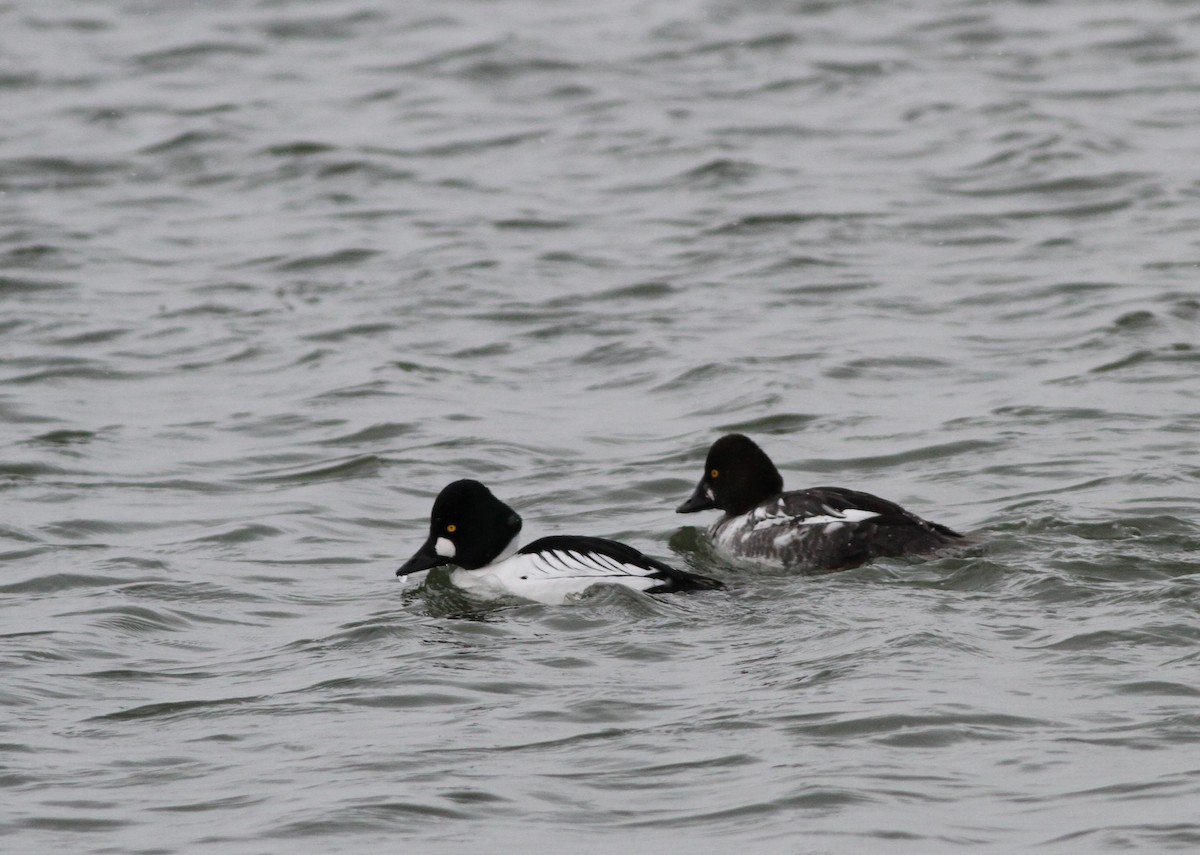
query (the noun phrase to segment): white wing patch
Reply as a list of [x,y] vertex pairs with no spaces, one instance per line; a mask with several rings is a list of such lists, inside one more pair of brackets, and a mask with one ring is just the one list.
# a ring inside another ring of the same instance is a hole
[[627,563],[603,554],[563,549],[554,549],[535,553],[517,554],[474,571],[455,570],[451,580],[461,588],[493,594],[509,594],[544,603],[562,603],[598,583],[615,583],[642,591],[653,588],[662,583],[651,575],[655,569]]
[[653,571],[633,565],[625,564],[609,556],[597,553],[586,553],[569,550],[550,550],[516,557],[521,559],[529,576],[536,574],[549,578],[558,578],[588,576],[623,576],[634,575],[641,576]]
[[828,506],[822,506],[829,513],[809,515],[790,515],[782,512],[780,507],[760,517],[752,517],[750,530],[754,532],[782,525],[790,526],[805,525],[834,525],[839,527],[843,524],[861,522],[881,515],[876,512],[853,508],[839,511]]

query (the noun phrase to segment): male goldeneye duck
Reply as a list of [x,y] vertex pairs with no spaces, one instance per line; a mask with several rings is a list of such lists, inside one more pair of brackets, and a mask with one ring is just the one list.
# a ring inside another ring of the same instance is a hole
[[517,549],[522,522],[520,516],[478,481],[465,479],[446,485],[433,504],[429,537],[419,550],[395,574],[402,576],[444,565],[456,565],[450,580],[464,590],[485,595],[506,594],[553,605],[596,584],[619,584],[651,594],[726,587],[718,580],[682,571],[649,557],[630,546],[602,538],[582,536],[549,536]]
[[963,536],[945,526],[921,518],[894,503],[868,493],[836,487],[823,487],[783,492],[783,479],[769,457],[751,439],[737,433],[720,437],[708,451],[704,473],[691,497],[676,509],[679,514],[718,508],[726,513],[709,528],[709,535],[718,549],[737,557],[808,572],[832,572],[856,567],[874,558],[927,554],[963,541]]

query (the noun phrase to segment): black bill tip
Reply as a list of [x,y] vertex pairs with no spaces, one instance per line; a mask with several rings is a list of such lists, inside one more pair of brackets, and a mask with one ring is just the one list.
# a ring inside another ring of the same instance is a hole
[[690,513],[703,510],[714,509],[716,506],[710,497],[705,484],[702,481],[696,488],[692,495],[684,502],[676,508],[676,513]]
[[431,550],[423,548],[396,571],[396,576],[404,576],[430,569],[450,563],[448,559],[437,554]]

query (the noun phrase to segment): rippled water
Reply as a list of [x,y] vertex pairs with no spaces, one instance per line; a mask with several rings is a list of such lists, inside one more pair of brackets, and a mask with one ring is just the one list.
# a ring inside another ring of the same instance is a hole
[[[1193,851],[1200,842],[1199,526],[1200,328],[1200,13],[1192,2],[516,2],[42,0],[0,3],[0,461],[0,781],[5,852],[403,851],[752,852]],[[814,580],[727,566],[705,547],[698,519],[671,513],[696,481],[707,444],[731,428],[757,437],[794,487],[827,483],[875,491],[953,528],[987,533],[986,550],[920,564],[889,562]],[[525,515],[527,536],[566,532],[611,536],[730,583],[730,593],[658,598],[606,589],[562,607],[468,601],[436,573],[424,588],[399,585],[392,572],[421,542],[432,496],[456,477],[479,477]]]

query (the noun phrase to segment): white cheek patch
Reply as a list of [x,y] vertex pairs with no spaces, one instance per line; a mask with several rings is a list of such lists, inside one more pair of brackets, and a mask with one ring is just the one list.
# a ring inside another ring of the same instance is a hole
[[440,556],[444,558],[453,558],[456,553],[456,548],[453,542],[448,539],[443,537],[438,537],[435,543],[435,552]]
[[714,491],[710,485],[706,485],[705,489],[705,493],[709,501],[715,501]]

